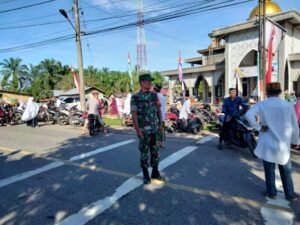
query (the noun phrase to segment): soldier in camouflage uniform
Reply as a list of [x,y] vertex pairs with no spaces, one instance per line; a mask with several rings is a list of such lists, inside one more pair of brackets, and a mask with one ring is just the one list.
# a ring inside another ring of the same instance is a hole
[[150,163],[153,169],[152,171],[151,178],[159,180],[164,182],[164,178],[160,174],[158,170],[159,161],[159,157],[158,136],[160,130],[162,130],[162,118],[159,99],[156,94],[150,91],[152,84],[153,79],[150,74],[143,74],[145,75],[140,75],[139,79],[141,90],[137,93],[132,96],[131,101],[131,111],[134,125],[137,135],[139,139],[139,149],[141,153],[141,160],[140,158],[141,167],[143,170],[144,184],[148,184],[152,182],[151,181],[148,170],[148,155],[150,151]]

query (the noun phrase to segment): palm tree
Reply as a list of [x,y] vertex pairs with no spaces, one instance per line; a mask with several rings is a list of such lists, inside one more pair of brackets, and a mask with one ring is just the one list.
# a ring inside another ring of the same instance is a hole
[[40,78],[41,74],[41,70],[39,65],[35,66],[31,64],[29,64],[28,73],[31,84],[32,83],[36,80]]
[[100,82],[101,82],[99,78],[98,80],[98,69],[93,66],[89,65],[87,69],[85,69],[85,73],[83,74],[85,74],[86,86],[93,87],[100,86]]
[[1,82],[1,86],[12,91],[18,91],[23,90],[25,85],[28,80],[28,67],[25,65],[21,64],[22,59],[18,58],[14,58],[12,57],[8,59],[4,59],[0,64],[1,67],[2,65],[2,69],[0,72],[1,73],[3,77]]
[[68,70],[67,66],[62,66],[62,64],[54,59],[44,59],[39,65],[41,70],[43,87],[49,90],[53,90],[58,82],[63,76],[69,72],[69,68]]

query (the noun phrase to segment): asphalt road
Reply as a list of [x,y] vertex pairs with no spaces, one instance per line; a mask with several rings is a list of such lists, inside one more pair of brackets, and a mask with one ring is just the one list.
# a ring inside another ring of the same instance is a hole
[[[216,149],[217,141],[216,137],[212,135],[199,136],[197,140],[180,137],[168,138],[165,148],[161,150],[161,162],[160,166],[168,182],[160,183],[154,181],[151,185],[143,186],[140,177],[138,142],[134,135],[126,132],[99,134],[94,137],[80,136],[80,130],[71,127],[47,126],[32,128],[22,125],[11,127],[0,127],[0,225],[83,225],[171,225],[256,224],[279,225],[300,224],[300,204],[289,204],[280,196],[276,201],[265,198],[262,194],[264,190],[264,175],[261,161],[252,157],[246,149],[240,149],[233,147],[228,147],[221,151]],[[300,194],[300,155],[296,152],[292,157],[294,169],[293,175],[296,191]]]

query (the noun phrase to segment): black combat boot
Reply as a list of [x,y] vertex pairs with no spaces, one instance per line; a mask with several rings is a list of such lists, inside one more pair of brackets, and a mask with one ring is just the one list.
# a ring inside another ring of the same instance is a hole
[[144,184],[150,184],[151,182],[151,181],[148,170],[147,168],[143,168],[143,180]]
[[152,172],[151,178],[154,179],[161,181],[165,181],[165,178],[161,176],[159,171],[158,170],[158,166],[154,166]]

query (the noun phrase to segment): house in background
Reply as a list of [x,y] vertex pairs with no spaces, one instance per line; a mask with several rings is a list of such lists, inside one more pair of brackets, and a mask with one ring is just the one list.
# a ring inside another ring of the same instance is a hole
[[20,101],[27,102],[30,96],[31,98],[31,96],[32,95],[23,93],[8,91],[4,90],[0,90],[0,99],[1,99],[8,103],[12,103]]
[[[77,88],[74,88],[66,91],[62,90],[53,90],[53,97],[62,99],[65,103],[73,103],[80,102],[79,92]],[[104,96],[104,92],[97,88],[93,87],[86,87],[85,90],[85,98],[87,99],[91,97],[91,92],[95,90],[99,92],[99,97],[101,100]]]

